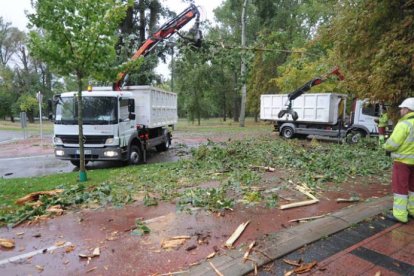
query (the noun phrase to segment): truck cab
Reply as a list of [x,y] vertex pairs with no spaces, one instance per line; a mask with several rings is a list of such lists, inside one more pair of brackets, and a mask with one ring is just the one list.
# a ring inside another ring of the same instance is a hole
[[[146,150],[154,146],[158,151],[168,150],[171,143],[171,134],[168,126],[173,126],[177,121],[177,109],[176,94],[168,92],[149,86],[135,86],[126,88],[126,91],[113,91],[110,87],[95,88],[93,92],[83,92],[83,136],[85,162],[94,161],[107,161],[116,160],[136,164],[146,162]],[[55,148],[55,156],[60,159],[70,161],[73,165],[78,166],[80,162],[77,92],[67,92],[55,97],[56,110],[55,114],[53,143]]]

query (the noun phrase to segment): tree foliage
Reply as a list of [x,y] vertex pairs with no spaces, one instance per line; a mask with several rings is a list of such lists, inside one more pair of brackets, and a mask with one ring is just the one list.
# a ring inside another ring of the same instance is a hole
[[414,0],[401,1],[371,0],[364,1],[351,1],[339,2],[340,10],[330,26],[324,33],[324,38],[334,44],[332,57],[342,67],[346,74],[347,81],[345,82],[348,89],[358,97],[367,97],[378,100],[383,100],[397,105],[406,97],[414,95]]

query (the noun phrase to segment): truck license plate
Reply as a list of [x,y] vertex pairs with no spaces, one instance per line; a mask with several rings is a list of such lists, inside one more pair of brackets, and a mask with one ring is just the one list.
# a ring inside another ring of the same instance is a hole
[[[84,150],[84,154],[86,155],[90,155],[92,153],[91,150]],[[80,150],[76,150],[76,154],[80,154]]]

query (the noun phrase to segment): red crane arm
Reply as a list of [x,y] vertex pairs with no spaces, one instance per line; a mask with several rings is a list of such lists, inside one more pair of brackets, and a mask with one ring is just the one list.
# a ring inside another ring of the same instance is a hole
[[[193,3],[190,6],[177,16],[169,21],[163,25],[153,34],[147,39],[144,42],[131,58],[132,62],[142,56],[145,56],[160,42],[174,34],[178,31],[196,16],[196,26],[198,29],[199,22],[199,18],[200,14],[197,8]],[[113,85],[113,89],[116,91],[121,91],[122,83],[127,75],[126,71],[119,73],[116,81]]]

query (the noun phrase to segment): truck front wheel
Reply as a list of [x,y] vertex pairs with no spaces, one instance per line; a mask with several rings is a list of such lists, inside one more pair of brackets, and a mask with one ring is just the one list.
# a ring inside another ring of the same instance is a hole
[[131,165],[135,165],[139,164],[143,162],[142,152],[139,146],[135,145],[132,145],[130,149],[129,154],[128,163]]
[[362,131],[356,130],[354,130],[347,134],[346,139],[347,143],[354,144],[358,143],[360,142],[362,138],[366,137],[366,133]]
[[[74,166],[79,168],[80,166],[80,160],[70,160],[71,164],[74,165]],[[85,167],[89,162],[89,160],[85,160]]]
[[294,134],[294,129],[292,127],[286,126],[287,127],[283,127],[281,131],[281,134],[284,138],[289,139],[293,138]]

